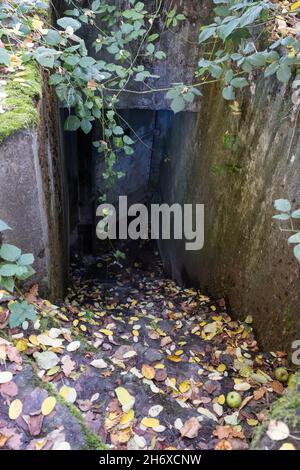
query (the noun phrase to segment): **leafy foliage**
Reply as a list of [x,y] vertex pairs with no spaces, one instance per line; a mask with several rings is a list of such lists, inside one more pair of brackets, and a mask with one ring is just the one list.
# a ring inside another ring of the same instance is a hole
[[[0,286],[10,292],[14,291],[16,286],[16,282],[20,280],[22,281],[27,279],[33,275],[35,271],[32,267],[34,260],[34,256],[31,254],[23,254],[19,248],[12,244],[2,243],[0,246]],[[11,313],[9,320],[10,326],[13,328],[22,324],[27,319],[33,320],[35,317],[34,307],[26,302],[15,302],[9,306]],[[11,229],[4,221],[0,220],[0,232],[1,232]]]
[[[167,58],[167,51],[160,50],[158,46],[159,33],[158,20],[162,21],[167,28],[178,27],[185,19],[185,14],[172,7],[166,12],[162,0],[155,2],[155,11],[147,11],[143,2],[135,0],[112,4],[108,1],[93,0],[86,9],[73,0],[66,0],[70,7],[58,21],[56,25],[50,24],[47,18],[47,3],[37,0],[8,0],[0,5],[0,65],[10,67],[18,48],[18,56],[22,63],[34,60],[50,73],[50,84],[54,86],[61,104],[70,110],[64,129],[73,132],[80,129],[87,134],[93,129],[95,123],[100,127],[101,139],[93,144],[106,164],[103,175],[107,187],[111,186],[115,178],[122,178],[123,173],[115,170],[118,155],[122,152],[129,156],[134,153],[134,140],[125,135],[117,108],[124,93],[152,93],[156,91],[166,91],[172,110],[177,114],[202,93],[198,89],[209,82],[221,82],[223,86],[222,94],[225,100],[235,100],[238,92],[249,85],[251,75],[257,71],[263,71],[265,78],[274,74],[281,83],[288,83],[299,61],[300,43],[297,31],[297,14],[299,10],[299,2],[292,4],[266,0],[213,0],[215,16],[214,21],[201,29],[198,43],[208,45],[208,51],[203,51],[195,76],[197,80],[194,84],[175,83],[162,90],[153,88],[153,81],[159,77],[151,73],[152,64]],[[80,32],[85,24],[98,31],[91,55]],[[293,95],[298,104],[300,82],[299,78],[293,82]],[[147,70],[144,63],[151,64]]]
[[292,206],[289,200],[283,199],[279,199],[274,202],[275,209],[280,212],[272,217],[274,219],[289,223],[289,228],[281,228],[281,231],[293,233],[288,239],[288,243],[293,244],[294,246],[293,251],[296,258],[300,263],[300,230],[294,229],[294,222],[299,221],[300,217],[300,209],[292,210]]
[[280,82],[287,84],[292,76],[292,70],[299,62],[300,41],[297,32],[298,23],[297,18],[300,4],[296,5],[291,3],[289,8],[281,2],[273,2],[266,0],[259,1],[247,0],[242,1],[228,0],[213,0],[215,15],[214,22],[202,28],[199,37],[199,42],[204,43],[213,40],[214,44],[213,49],[210,45],[211,54],[209,59],[203,58],[199,61],[197,75],[205,80],[208,75],[223,82],[223,97],[227,100],[234,100],[239,89],[246,87],[249,83],[249,76],[257,71],[263,71],[265,78],[275,74]]

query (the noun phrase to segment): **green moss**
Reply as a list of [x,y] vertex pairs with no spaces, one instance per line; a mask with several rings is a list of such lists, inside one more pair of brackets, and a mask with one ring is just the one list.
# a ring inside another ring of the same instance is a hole
[[50,394],[56,398],[58,402],[62,404],[62,406],[66,407],[79,423],[85,438],[85,444],[82,450],[106,450],[109,448],[104,445],[97,435],[92,432],[87,426],[84,421],[84,419],[81,413],[75,405],[66,402],[57,392],[56,388],[52,384],[40,381],[39,385],[43,388]]
[[267,417],[267,420],[260,426],[256,430],[251,446],[254,449],[259,447],[259,442],[261,438],[264,434],[268,426],[269,421],[272,419],[278,421],[283,421],[288,425],[290,429],[295,428],[300,426],[300,374],[299,372],[293,375],[293,386],[287,389],[284,395],[273,403]]
[[4,79],[7,81],[4,90],[7,95],[2,104],[5,111],[4,113],[0,115],[0,143],[15,132],[23,129],[27,129],[37,124],[39,119],[39,115],[35,102],[36,98],[40,98],[42,94],[42,81],[38,67],[32,63],[25,64],[25,69],[11,74]]

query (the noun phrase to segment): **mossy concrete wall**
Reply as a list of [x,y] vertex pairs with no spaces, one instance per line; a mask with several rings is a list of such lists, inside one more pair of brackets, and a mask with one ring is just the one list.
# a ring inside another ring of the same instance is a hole
[[[44,80],[38,73],[33,79],[30,90],[34,90],[34,84],[36,92],[21,98],[19,91],[15,89],[14,77],[8,77],[6,86],[7,96],[4,103],[4,113],[0,115],[0,218],[10,225],[13,230],[2,233],[4,241],[13,243],[20,247],[23,252],[32,252],[35,256],[34,267],[37,275],[29,281],[38,283],[42,294],[56,299],[63,296],[67,275],[67,243],[66,236],[65,197],[63,188],[64,170],[63,160],[60,150],[60,141],[57,103],[53,91],[47,86],[47,76]],[[18,97],[17,105],[12,101]]]
[[[240,318],[252,315],[262,348],[286,349],[290,351],[292,339],[300,339],[300,263],[293,257],[292,248],[287,243],[288,234],[280,232],[278,222],[271,219],[274,214],[273,201],[278,198],[287,198],[299,208],[300,202],[300,134],[292,110],[291,91],[275,82],[262,80],[253,83],[240,97],[240,112],[233,114],[230,104],[222,99],[219,88],[215,87],[206,88],[199,113],[181,113],[176,115],[166,139],[168,159],[163,161],[160,176],[160,202],[198,203],[205,204],[205,247],[199,252],[186,251],[182,241],[162,242],[160,247],[166,270],[180,282],[192,283],[213,295],[226,296],[234,315]],[[224,146],[224,136],[235,136],[233,148],[227,150]]]

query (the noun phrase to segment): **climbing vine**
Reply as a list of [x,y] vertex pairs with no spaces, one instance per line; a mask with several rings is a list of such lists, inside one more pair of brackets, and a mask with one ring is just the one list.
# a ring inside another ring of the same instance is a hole
[[[155,61],[166,60],[167,52],[159,49],[160,27],[161,21],[168,28],[176,27],[186,20],[184,13],[172,7],[166,11],[162,0],[156,0],[154,11],[148,11],[143,2],[135,0],[116,2],[97,0],[86,2],[89,7],[81,7],[79,2],[67,0],[68,8],[55,24],[49,19],[47,2],[36,0],[5,0],[0,6],[0,65],[9,70],[33,60],[49,73],[49,83],[54,86],[61,104],[70,111],[65,123],[65,130],[74,131],[80,129],[87,134],[91,131],[95,122],[100,126],[101,138],[93,144],[105,161],[103,176],[108,188],[116,177],[121,178],[124,173],[115,171],[115,165],[120,151],[132,156],[135,140],[124,133],[124,123],[118,113],[118,105],[125,93],[153,93],[157,91],[166,91],[173,112],[180,112],[200,94],[202,85],[219,81],[223,86],[222,94],[225,100],[236,100],[239,90],[249,85],[252,75],[262,71],[265,77],[275,75],[280,82],[287,83],[293,78],[293,102],[298,106],[300,87],[300,81],[293,71],[298,67],[300,49],[299,30],[300,26],[298,17],[300,2],[261,0],[213,0],[215,17],[211,23],[201,28],[199,36],[199,47],[202,51],[193,83],[171,84],[162,90],[152,86],[158,77],[151,72]],[[91,51],[83,38],[82,29],[85,25],[92,26],[95,36]]]

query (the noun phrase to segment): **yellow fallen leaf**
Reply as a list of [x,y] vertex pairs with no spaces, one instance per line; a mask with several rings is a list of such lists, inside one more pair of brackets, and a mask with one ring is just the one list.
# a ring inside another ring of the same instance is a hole
[[249,426],[256,426],[258,423],[259,422],[255,419],[247,419],[247,422]]
[[100,329],[100,332],[103,334],[107,336],[113,336],[113,332],[111,330],[107,329]]
[[185,393],[189,391],[190,389],[190,383],[188,379],[187,379],[181,383],[180,384],[178,388],[181,393]]
[[300,8],[300,1],[298,1],[294,3],[290,6],[290,11],[294,11]]
[[156,369],[160,370],[165,368],[165,365],[161,363],[157,364],[153,367]]
[[135,401],[135,398],[123,387],[119,387],[114,390],[119,401],[122,406],[123,411],[126,413],[132,409],[134,405]]
[[135,415],[134,411],[132,408],[129,412],[125,413],[121,419],[120,424],[122,425],[126,425],[132,421],[134,419]]
[[220,372],[221,373],[225,371],[226,369],[226,365],[224,364],[220,364],[217,369],[219,373]]
[[77,397],[77,393],[75,389],[71,387],[65,385],[61,387],[59,391],[59,395],[68,403],[73,403],[75,402]]
[[40,343],[39,342],[36,335],[31,335],[29,338],[30,343],[34,345],[35,346],[39,346]]
[[168,358],[170,361],[175,362],[182,362],[182,360],[179,356],[173,355],[169,355]]
[[137,330],[132,330],[132,332],[133,336],[138,337],[139,335],[139,331]]
[[84,332],[88,331],[87,330],[87,327],[86,326],[82,324],[81,326],[80,324],[80,329]]
[[18,399],[17,399],[13,401],[12,401],[9,408],[9,417],[11,420],[15,420],[20,416],[22,412],[23,406],[22,402]]
[[155,371],[153,367],[149,365],[145,364],[142,367],[142,373],[145,378],[151,380],[155,377]]
[[48,416],[54,409],[56,405],[56,398],[51,396],[47,398],[46,398],[42,404],[41,411],[44,416]]
[[21,352],[24,352],[28,347],[28,341],[25,339],[21,339],[19,340],[18,340],[16,344],[16,348]]
[[[296,449],[292,443],[284,443],[284,445],[283,443],[279,449],[280,450],[296,450]],[[299,3],[300,5],[300,2],[298,2]]]
[[220,405],[224,405],[226,400],[225,395],[220,395],[217,400]]
[[180,356],[185,352],[182,350],[177,350],[175,353],[176,356]]
[[159,426],[160,424],[159,420],[155,418],[150,418],[146,417],[148,418],[143,418],[141,422],[142,425],[149,428],[154,428]]

